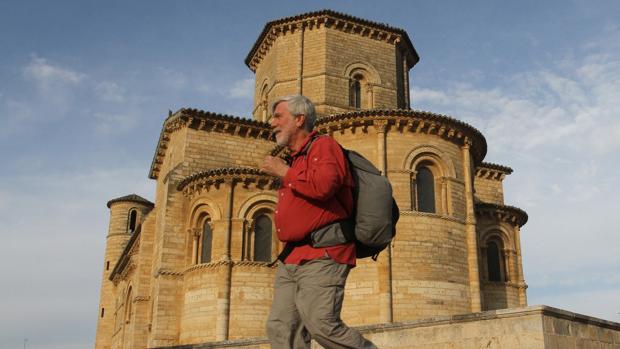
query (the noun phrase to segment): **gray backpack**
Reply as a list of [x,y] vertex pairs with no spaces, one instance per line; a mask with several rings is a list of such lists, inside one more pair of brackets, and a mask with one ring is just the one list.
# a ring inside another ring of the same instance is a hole
[[[349,166],[355,185],[353,192],[353,211],[351,216],[347,219],[329,224],[314,231],[301,241],[287,243],[277,258],[283,262],[295,247],[308,244],[315,248],[327,247],[354,241],[356,242],[356,258],[365,258],[370,257],[376,261],[379,253],[387,247],[394,237],[396,232],[395,227],[399,217],[399,209],[392,195],[392,188],[390,183],[372,163],[358,153],[341,147]],[[315,137],[299,152],[305,157],[317,136]],[[276,264],[274,260],[270,265]]]
[[353,192],[354,206],[354,211],[351,218],[351,222],[354,227],[354,233],[356,244],[356,252],[357,258],[364,258],[371,257],[375,261],[379,253],[389,245],[396,233],[395,227],[399,217],[399,209],[392,195],[392,188],[387,178],[368,160],[355,151],[342,148],[343,152],[349,163],[349,167],[356,185]]
[[[318,229],[297,244],[309,244],[316,248],[332,246],[352,241],[356,242],[356,258],[364,258],[371,257],[376,261],[379,253],[387,247],[394,237],[396,232],[395,227],[399,217],[399,209],[392,195],[392,187],[388,180],[371,162],[355,151],[346,149],[340,146],[348,162],[351,173],[355,183],[353,191],[353,211],[349,219],[333,223]],[[314,137],[301,152],[305,157],[312,144],[318,137]]]

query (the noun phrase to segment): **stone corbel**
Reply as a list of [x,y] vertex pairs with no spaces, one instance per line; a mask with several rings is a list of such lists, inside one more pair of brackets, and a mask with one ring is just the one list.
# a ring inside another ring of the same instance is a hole
[[384,133],[387,131],[388,121],[387,119],[379,119],[373,121],[373,125],[378,133]]

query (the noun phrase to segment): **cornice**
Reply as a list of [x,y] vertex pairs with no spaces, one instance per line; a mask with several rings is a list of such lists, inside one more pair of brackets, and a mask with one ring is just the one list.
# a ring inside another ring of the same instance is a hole
[[179,277],[183,276],[183,272],[180,272],[166,269],[162,268],[160,268],[155,272],[154,277],[161,276],[166,276]]
[[149,178],[154,179],[158,178],[160,170],[171,135],[178,130],[188,127],[193,129],[224,133],[236,136],[268,140],[271,135],[271,130],[269,124],[254,120],[233,116],[194,109],[187,108],[183,108],[174,113],[170,113],[164,122],[156,148],[149,173]]
[[475,206],[476,216],[480,217],[481,216],[491,217],[500,221],[508,223],[513,225],[517,225],[520,227],[527,223],[528,217],[527,213],[523,210],[514,206],[494,204],[492,203],[476,203]]
[[117,282],[119,278],[123,278],[129,272],[128,267],[133,263],[130,263],[131,255],[135,254],[136,250],[139,246],[139,238],[141,234],[141,225],[139,225],[134,233],[128,241],[123,250],[118,260],[109,276],[109,280]]
[[223,260],[219,261],[191,265],[182,271],[177,271],[162,269],[158,270],[154,275],[165,275],[179,277],[201,270],[216,269],[220,267],[229,265],[233,267],[253,267],[274,269],[276,266],[270,263],[266,262],[244,261],[226,261]]
[[322,26],[393,44],[397,44],[402,43],[406,51],[408,68],[412,67],[419,61],[419,57],[407,33],[402,29],[390,26],[386,24],[367,20],[331,10],[325,9],[317,11],[310,12],[271,21],[265,24],[264,28],[245,59],[245,63],[252,71],[256,71],[258,65],[269,50],[278,36],[297,31],[303,28],[306,30],[311,30]]
[[179,275],[184,275],[201,270],[205,270],[218,268],[222,266],[245,267],[254,267],[274,269],[276,266],[268,262],[246,261],[248,260],[238,261],[229,261],[221,260],[219,261],[211,262],[192,265],[188,267],[182,272],[176,273]]
[[154,207],[154,203],[153,203],[146,199],[136,194],[132,194],[120,197],[111,200],[107,202],[107,207],[110,208],[112,204],[120,202],[132,202],[136,203],[152,208]]
[[424,217],[437,219],[464,224],[466,223],[466,221],[452,216],[442,215],[434,213],[430,213],[417,211],[413,210],[400,210],[400,216],[409,216]]
[[487,145],[486,140],[480,131],[466,123],[448,116],[424,111],[397,109],[369,109],[326,116],[318,118],[316,128],[320,133],[327,133],[352,128],[373,126],[387,121],[388,125],[402,131],[406,131],[436,135],[452,142],[460,146],[466,144],[470,145],[475,163],[481,163],[487,151]]
[[484,162],[476,167],[476,177],[479,178],[503,181],[504,177],[513,173],[513,169],[509,167],[497,164]]
[[257,186],[274,190],[278,188],[280,184],[279,180],[275,177],[266,174],[255,168],[243,167],[229,167],[225,168],[218,168],[193,174],[181,180],[176,189],[182,191],[186,196],[190,196],[196,192],[205,189],[209,190],[213,186],[218,184],[227,182],[242,183],[245,185],[256,182]]

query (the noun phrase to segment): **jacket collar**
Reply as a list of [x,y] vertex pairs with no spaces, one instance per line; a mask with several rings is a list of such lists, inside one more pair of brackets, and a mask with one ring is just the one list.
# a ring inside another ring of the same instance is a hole
[[310,144],[309,143],[318,135],[318,131],[312,131],[312,132],[308,134],[299,150],[296,151],[292,153],[291,154],[292,157],[297,157],[306,153]]

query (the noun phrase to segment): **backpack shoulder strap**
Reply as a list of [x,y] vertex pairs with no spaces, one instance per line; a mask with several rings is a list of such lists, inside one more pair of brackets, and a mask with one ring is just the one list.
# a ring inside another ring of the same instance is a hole
[[303,149],[299,152],[298,151],[298,156],[307,156],[308,153],[312,145],[321,135],[317,135],[314,135],[306,144]]

